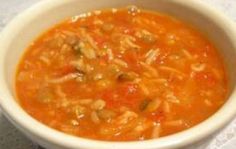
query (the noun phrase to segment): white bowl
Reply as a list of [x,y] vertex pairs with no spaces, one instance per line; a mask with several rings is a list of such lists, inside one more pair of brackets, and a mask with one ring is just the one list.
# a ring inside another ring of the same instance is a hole
[[[101,0],[97,1],[91,0],[44,0],[19,15],[4,29],[1,35],[0,44],[0,104],[4,114],[11,122],[31,139],[41,145],[47,148],[54,149],[68,148],[85,149],[160,149],[183,148],[185,147],[189,149],[193,146],[204,144],[206,140],[210,138],[229,122],[234,116],[236,112],[236,94],[235,90],[236,80],[236,32],[232,22],[217,11],[202,4],[197,0],[118,0],[114,1],[110,0]],[[214,43],[223,57],[227,68],[230,85],[230,93],[227,101],[221,109],[208,119],[194,127],[185,131],[172,135],[158,139],[144,141],[122,142],[114,142],[90,140],[68,135],[47,127],[28,115],[19,105],[15,96],[14,89],[14,80],[16,67],[18,62],[26,47],[41,33],[55,24],[71,16],[97,9],[128,6],[132,4],[146,9],[155,10],[169,14],[194,25]]]

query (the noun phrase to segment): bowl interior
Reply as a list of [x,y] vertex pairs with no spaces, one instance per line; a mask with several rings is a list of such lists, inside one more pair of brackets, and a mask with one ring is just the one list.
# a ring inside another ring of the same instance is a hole
[[[14,97],[11,99],[15,99],[14,85],[15,73],[17,65],[22,55],[31,42],[48,29],[66,18],[97,9],[124,7],[128,5],[135,5],[141,8],[162,12],[178,18],[194,26],[212,41],[218,49],[224,60],[230,84],[230,95],[233,91],[235,86],[236,77],[236,69],[233,67],[236,66],[236,50],[230,30],[227,28],[231,28],[230,24],[219,19],[217,13],[212,12],[204,7],[199,7],[199,4],[192,1],[178,0],[146,0],[148,1],[140,0],[121,0],[117,1],[101,0],[97,3],[92,0],[69,0],[65,1],[51,0],[46,0],[45,3],[42,3],[34,7],[18,17],[9,27],[5,34],[6,38],[1,50],[3,65],[2,71],[4,79],[4,83],[7,85],[9,97]],[[190,143],[189,141],[184,144]]]

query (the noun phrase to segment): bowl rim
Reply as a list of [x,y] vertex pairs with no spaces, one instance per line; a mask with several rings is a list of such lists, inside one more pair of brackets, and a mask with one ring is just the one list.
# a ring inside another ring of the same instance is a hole
[[[212,116],[198,125],[186,130],[175,134],[157,139],[141,141],[119,142],[115,142],[103,141],[87,139],[69,135],[50,128],[39,122],[26,113],[19,105],[11,94],[5,82],[5,73],[0,73],[0,105],[4,115],[21,130],[26,130],[26,134],[30,136],[31,135],[42,141],[47,141],[60,146],[70,148],[87,148],[94,149],[98,148],[102,149],[109,148],[114,148],[118,149],[129,148],[141,149],[146,148],[152,149],[157,148],[165,148],[180,147],[194,143],[212,134],[229,122],[236,114],[236,109],[234,108],[236,104],[236,95],[235,86],[227,102]],[[5,71],[6,64],[5,63],[5,56],[7,52],[7,48],[10,43],[12,38],[14,37],[13,32],[20,32],[20,30],[23,26],[22,21],[23,19],[27,24],[26,18],[30,20],[37,16],[43,11],[49,10],[57,6],[60,6],[75,0],[60,1],[56,0],[45,0],[39,2],[21,13],[10,22],[3,30],[0,37],[0,72]],[[201,12],[201,14],[207,16],[219,26],[223,28],[225,32],[233,42],[236,38],[236,30],[233,25],[232,21],[214,8],[212,8],[202,2],[195,0],[168,0],[170,1],[184,6],[196,11]],[[236,41],[234,45],[236,48]]]

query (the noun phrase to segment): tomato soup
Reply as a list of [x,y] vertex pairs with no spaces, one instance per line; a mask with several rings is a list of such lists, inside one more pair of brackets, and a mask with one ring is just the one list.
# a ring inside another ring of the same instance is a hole
[[72,17],[55,26],[44,33],[29,46],[19,63],[17,70],[15,84],[16,91],[19,102],[25,111],[37,120],[50,127],[69,134],[81,137],[99,140],[120,141],[142,140],[158,138],[185,130],[203,121],[216,112],[225,103],[227,92],[227,80],[223,62],[216,49],[202,34],[193,27],[175,18],[164,14],[143,10],[133,7],[95,11]]

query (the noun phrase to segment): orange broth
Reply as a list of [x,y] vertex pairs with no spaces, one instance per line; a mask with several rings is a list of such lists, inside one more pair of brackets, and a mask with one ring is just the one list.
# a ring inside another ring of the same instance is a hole
[[66,133],[91,139],[117,141],[143,140],[157,138],[175,133],[189,128],[203,121],[216,112],[225,103],[227,91],[227,81],[223,63],[215,47],[200,33],[189,25],[169,16],[138,9],[134,7],[92,12],[70,18],[47,31],[32,43],[25,53],[18,66],[15,85],[20,104],[26,112],[39,121],[51,127]]

